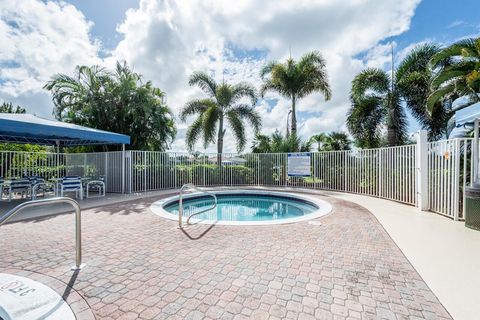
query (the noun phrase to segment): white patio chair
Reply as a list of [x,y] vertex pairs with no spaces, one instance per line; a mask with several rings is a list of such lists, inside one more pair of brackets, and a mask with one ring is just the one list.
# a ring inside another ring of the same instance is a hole
[[37,177],[33,180],[32,193],[32,200],[35,200],[41,193],[43,197],[46,197],[47,193],[48,192],[52,192],[54,196],[57,194],[56,189],[56,184],[54,183],[45,181],[45,179],[41,177]]
[[[87,198],[98,197],[104,197],[106,192],[105,185],[105,177],[101,176],[98,180],[91,180],[87,182],[86,187],[86,196]],[[98,192],[98,195],[94,196],[90,196],[90,191],[94,191]]]
[[65,193],[71,192],[75,192],[76,197],[83,201],[83,188],[81,179],[77,176],[71,176],[69,177],[64,177],[60,180],[59,185],[60,196],[62,196],[63,197]]

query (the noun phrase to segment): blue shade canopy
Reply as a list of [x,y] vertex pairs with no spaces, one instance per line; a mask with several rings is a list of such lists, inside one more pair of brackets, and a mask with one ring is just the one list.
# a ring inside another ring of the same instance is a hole
[[43,118],[28,114],[18,114],[0,113],[0,142],[19,143],[27,143],[43,145],[55,145],[59,144],[63,146],[98,145],[130,144],[130,137],[126,135],[95,129],[68,123]]

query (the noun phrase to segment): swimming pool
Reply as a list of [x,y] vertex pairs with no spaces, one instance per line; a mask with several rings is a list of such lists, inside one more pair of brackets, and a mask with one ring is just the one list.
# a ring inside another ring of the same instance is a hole
[[[233,190],[229,191],[213,191],[217,198],[217,205],[215,209],[206,210],[212,207],[214,201],[212,197],[201,193],[194,193],[185,196],[183,200],[183,216],[185,219],[192,214],[196,214],[190,221],[194,223],[211,223],[233,225],[281,224],[307,220],[315,218],[330,212],[331,208],[330,204],[315,197],[281,192],[250,190]],[[179,210],[179,196],[158,201],[153,204],[151,208],[153,212],[163,217],[174,220],[178,220]]]

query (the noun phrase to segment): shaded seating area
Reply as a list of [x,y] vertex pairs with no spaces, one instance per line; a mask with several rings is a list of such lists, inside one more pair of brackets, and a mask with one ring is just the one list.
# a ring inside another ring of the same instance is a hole
[[[14,114],[0,113],[0,143],[30,144],[55,147],[57,151],[64,147],[111,145],[122,145],[122,150],[125,151],[125,145],[130,143],[130,137],[126,135],[100,130],[40,117],[29,114]],[[69,175],[68,171],[57,170],[55,175],[44,171],[37,174],[35,168],[30,167],[24,171],[12,173],[6,168],[2,168],[0,180],[0,200],[7,201],[30,199],[34,200],[40,197],[59,196],[70,196],[81,200],[90,197],[104,197],[107,191],[106,176],[102,174],[96,175]]]

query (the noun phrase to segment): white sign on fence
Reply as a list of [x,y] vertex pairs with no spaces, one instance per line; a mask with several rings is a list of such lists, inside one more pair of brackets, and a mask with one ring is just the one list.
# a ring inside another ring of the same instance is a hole
[[288,176],[306,177],[311,176],[311,157],[310,159],[311,154],[308,152],[303,153],[288,153],[287,160],[288,158]]

